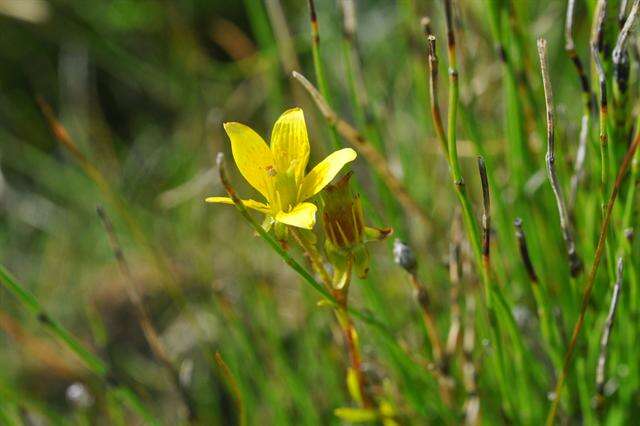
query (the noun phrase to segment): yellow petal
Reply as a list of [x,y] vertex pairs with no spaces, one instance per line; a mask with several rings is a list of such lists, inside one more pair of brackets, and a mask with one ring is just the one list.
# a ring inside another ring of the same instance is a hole
[[245,179],[266,198],[268,199],[269,190],[267,179],[269,179],[269,173],[274,167],[274,161],[272,153],[266,143],[257,133],[247,126],[236,122],[224,123],[225,130],[231,140],[232,152],[236,165]]
[[307,130],[303,112],[301,108],[294,108],[284,112],[279,118],[274,125],[271,136],[271,148],[275,161],[276,170],[280,173],[285,173],[291,168],[294,174],[296,182],[300,182],[303,176],[308,160],[310,151]]
[[[270,211],[269,206],[261,202],[250,199],[241,200],[245,207],[259,211],[263,213],[269,213]],[[213,203],[217,203],[228,204],[233,205],[234,204],[232,199],[228,197],[219,197],[216,196],[212,197],[206,197],[205,202]]]
[[310,173],[303,178],[298,197],[299,201],[304,201],[319,192],[332,181],[333,178],[337,175],[344,165],[354,160],[357,155],[353,149],[349,148],[344,148],[331,154],[313,168]]
[[296,206],[288,213],[280,212],[276,215],[275,219],[280,222],[288,225],[308,229],[312,229],[315,224],[317,207],[313,203],[304,202],[306,203],[301,203]]

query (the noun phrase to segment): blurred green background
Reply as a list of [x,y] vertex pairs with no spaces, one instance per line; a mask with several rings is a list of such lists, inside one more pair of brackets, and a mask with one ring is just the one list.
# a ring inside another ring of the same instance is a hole
[[[234,184],[244,198],[255,197],[233,165],[222,122],[242,121],[267,138],[273,122],[286,108],[302,106],[309,126],[313,165],[333,149],[328,128],[312,101],[289,75],[297,69],[314,82],[308,2],[269,0],[0,0],[0,261],[34,292],[48,311],[112,366],[165,424],[185,423],[185,409],[165,370],[153,359],[126,294],[127,280],[121,275],[95,208],[100,204],[107,210],[151,317],[194,402],[202,424],[232,424],[236,417],[232,394],[210,355],[218,350],[238,381],[250,424],[340,424],[332,410],[350,404],[343,377],[347,362],[331,310],[316,306],[319,298],[258,238],[232,207],[204,204],[205,196],[223,194],[214,165],[216,152],[225,152]],[[554,382],[553,365],[540,346],[534,304],[517,251],[511,222],[523,215],[535,264],[552,294],[569,278],[554,201],[544,170],[544,107],[534,39],[542,34],[549,39],[551,71],[557,107],[559,172],[566,186],[572,173],[581,113],[580,86],[562,44],[565,2],[515,2],[500,21],[519,80],[506,83],[484,1],[462,1],[456,8],[461,92],[459,150],[469,192],[479,213],[481,198],[474,156],[482,152],[491,170],[496,221],[495,274],[512,307],[534,364],[514,362],[513,375],[528,370],[531,377],[516,392],[513,422],[540,425],[548,405],[546,394]],[[357,1],[357,50],[364,80],[357,102],[366,104],[366,125],[374,127],[387,162],[430,216],[428,225],[404,214],[360,156],[353,167],[364,197],[367,222],[379,226],[394,226],[396,236],[413,243],[443,336],[449,324],[448,252],[456,199],[429,117],[425,40],[418,21],[428,14],[439,42],[441,101],[446,112],[446,49],[442,3],[428,0]],[[39,419],[51,423],[110,424],[140,420],[108,399],[103,383],[91,375],[74,356],[47,335],[10,294],[0,289],[0,403],[12,417]],[[405,418],[402,423],[425,424],[459,419],[442,407],[432,375],[374,331],[359,323],[365,369]],[[352,304],[374,312],[391,329],[402,348],[420,358],[428,344],[404,272],[393,264],[391,241],[371,246],[373,261],[370,278],[353,283]],[[340,2],[318,0],[321,52],[335,109],[349,122],[359,122],[345,68],[346,53]],[[626,390],[617,402],[618,421],[638,408],[635,326],[613,352]],[[81,152],[100,171],[119,202],[106,195],[52,133],[38,105],[39,97],[51,106]],[[599,224],[596,176],[587,183],[576,218],[582,257],[590,266]],[[507,422],[498,388],[485,387],[482,398],[485,424]],[[579,3],[576,16],[576,36],[583,60],[594,2]],[[598,285],[595,296],[598,316],[592,319],[589,347],[595,347],[608,301],[608,285]],[[597,124],[593,124],[588,164],[597,164]],[[589,351],[584,382],[591,388],[595,356]],[[480,341],[476,353],[480,363],[494,353]],[[86,385],[84,403],[69,390],[73,383]],[[518,156],[516,137],[524,138],[527,152]]]

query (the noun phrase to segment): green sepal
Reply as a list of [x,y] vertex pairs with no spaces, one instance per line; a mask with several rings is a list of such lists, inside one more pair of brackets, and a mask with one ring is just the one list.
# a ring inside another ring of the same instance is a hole
[[347,371],[347,387],[350,395],[355,402],[359,405],[363,405],[363,397],[360,391],[360,388],[357,373],[353,368],[349,367]]
[[379,241],[383,240],[389,236],[393,233],[393,228],[379,228],[366,226],[364,227],[365,237],[365,242]]
[[352,253],[354,261],[354,268],[356,273],[359,278],[363,279],[367,276],[370,266],[370,258],[369,253],[367,249],[364,244],[360,244],[352,249]]

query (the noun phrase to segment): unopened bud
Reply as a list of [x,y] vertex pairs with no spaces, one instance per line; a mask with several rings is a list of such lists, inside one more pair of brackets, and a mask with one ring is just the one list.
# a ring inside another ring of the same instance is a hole
[[352,171],[340,179],[336,184],[327,186],[322,195],[324,201],[323,222],[326,235],[336,249],[348,249],[364,242],[365,233],[365,229],[362,209],[359,197],[351,192],[349,185],[349,180],[352,175]]
[[624,230],[624,234],[629,243],[632,243],[634,238],[634,229],[630,227]]
[[395,262],[409,273],[414,273],[417,269],[417,261],[415,256],[411,248],[406,244],[399,239],[395,239],[394,244],[393,253]]
[[69,386],[66,390],[66,397],[68,401],[76,407],[81,409],[89,407],[93,405],[94,401],[93,397],[85,385],[79,382],[75,382]]

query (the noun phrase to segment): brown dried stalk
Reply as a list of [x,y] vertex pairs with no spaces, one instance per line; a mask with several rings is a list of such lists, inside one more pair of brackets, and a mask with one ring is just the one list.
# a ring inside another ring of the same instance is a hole
[[403,184],[392,172],[385,159],[361,133],[348,123],[339,117],[335,112],[328,104],[325,99],[313,85],[302,75],[295,71],[291,74],[307,91],[310,95],[323,115],[330,125],[334,126],[339,134],[360,152],[371,165],[408,213],[415,214],[425,225],[429,224],[428,214],[408,192]]
[[551,186],[555,196],[560,219],[560,224],[567,251],[571,276],[575,278],[580,274],[583,268],[582,262],[576,250],[572,227],[560,184],[558,180],[555,164],[555,148],[554,115],[553,96],[552,89],[549,77],[547,59],[547,43],[545,39],[541,38],[537,41],[545,98],[547,126],[547,145],[546,162],[548,175]]

